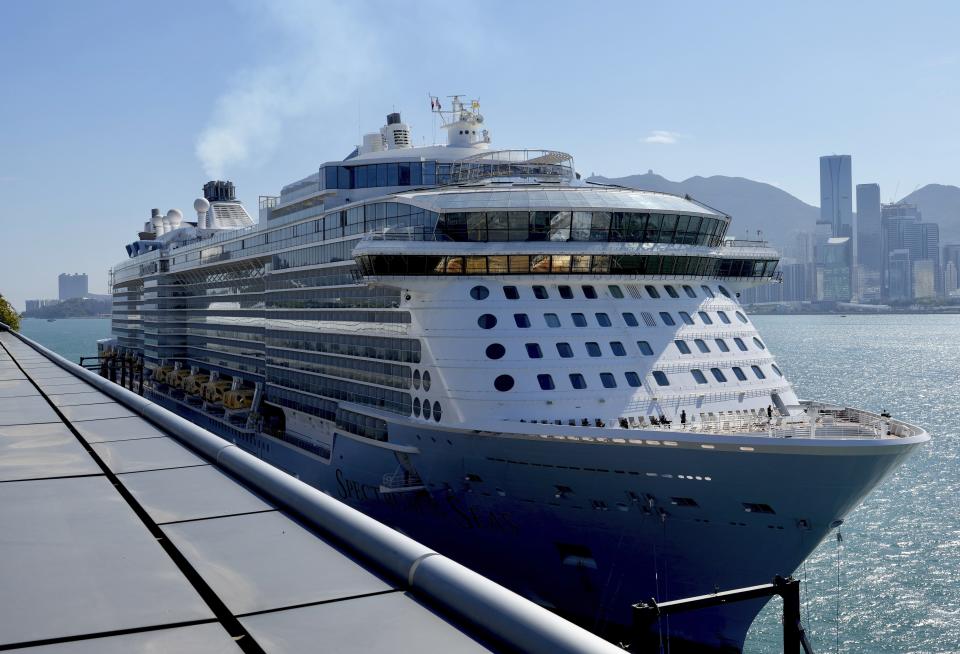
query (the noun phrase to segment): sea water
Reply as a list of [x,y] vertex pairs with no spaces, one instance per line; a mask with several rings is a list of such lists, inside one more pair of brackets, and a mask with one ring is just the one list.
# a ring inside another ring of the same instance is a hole
[[[831,535],[795,574],[802,580],[802,621],[816,651],[876,654],[960,653],[960,397],[960,316],[915,315],[827,316],[754,316],[754,322],[799,396],[874,410],[888,409],[896,418],[924,427],[933,437],[856,509],[841,527],[842,544]],[[96,340],[109,336],[109,319],[65,319],[54,322],[27,319],[22,326],[23,333],[71,360],[96,353]],[[779,652],[781,647],[780,600],[774,598],[759,617],[748,635],[745,651],[750,654]],[[743,580],[748,585],[766,580]]]

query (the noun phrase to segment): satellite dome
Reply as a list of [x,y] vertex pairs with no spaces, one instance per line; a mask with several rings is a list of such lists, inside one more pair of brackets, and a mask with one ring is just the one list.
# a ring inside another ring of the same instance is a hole
[[196,212],[204,212],[208,211],[210,207],[210,203],[207,199],[203,198],[197,198],[194,202],[193,206]]
[[173,221],[173,219],[178,219],[182,220],[182,212],[177,209],[172,209],[167,212],[166,216]]

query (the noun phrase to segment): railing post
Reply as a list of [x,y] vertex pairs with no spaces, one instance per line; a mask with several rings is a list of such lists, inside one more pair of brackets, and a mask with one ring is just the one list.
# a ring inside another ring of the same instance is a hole
[[783,600],[783,648],[784,654],[800,654],[801,650],[800,599],[799,581],[794,579],[784,579],[777,577],[774,584],[780,587],[780,594]]

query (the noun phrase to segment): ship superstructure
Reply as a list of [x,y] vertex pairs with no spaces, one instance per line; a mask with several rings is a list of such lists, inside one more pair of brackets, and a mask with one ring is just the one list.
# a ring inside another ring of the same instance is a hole
[[[495,150],[478,105],[453,97],[450,112],[431,100],[447,131],[447,145],[413,148],[409,127],[394,113],[349,156],[283,188],[279,197],[261,197],[257,224],[246,214],[228,182],[210,182],[195,204],[196,225],[158,210],[113,274],[115,348],[143,359],[148,373],[144,393],[259,456],[601,633],[618,635],[630,624],[629,604],[648,598],[669,599],[762,581],[791,572],[885,475],[928,436],[920,429],[864,410],[800,401],[737,298],[746,286],[776,281],[778,254],[765,243],[726,239],[731,217],[692,198],[585,183],[576,174],[571,156],[555,150]],[[660,626],[666,639],[737,651],[760,603],[704,613]]]

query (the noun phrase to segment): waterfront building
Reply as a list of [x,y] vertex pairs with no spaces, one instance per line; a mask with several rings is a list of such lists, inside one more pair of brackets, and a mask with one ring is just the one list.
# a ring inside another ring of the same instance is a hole
[[61,301],[53,299],[27,299],[25,304],[26,312],[35,311],[46,306],[57,304]]
[[958,268],[956,263],[952,260],[947,262],[944,268],[944,294],[949,296],[955,293],[958,288]]
[[880,188],[878,184],[857,184],[856,189],[857,211],[855,219],[857,226],[856,230],[857,264],[867,269],[879,272],[882,268],[882,225]]
[[935,262],[932,260],[927,259],[912,262],[912,295],[914,300],[927,299],[936,297],[937,293],[936,288],[936,277]]
[[[210,182],[196,201],[197,225],[185,224],[177,209],[157,218],[112,272],[114,340],[101,343],[101,351],[143,359],[146,397],[343,501],[610,637],[630,637],[632,603],[651,597],[684,597],[749,584],[794,570],[925,435],[866,411],[801,401],[738,299],[748,289],[777,280],[779,253],[764,242],[727,239],[731,217],[689,197],[586,183],[576,174],[571,155],[556,150],[495,150],[478,104],[432,99],[448,143],[414,148],[409,128],[396,113],[344,158],[324,163],[273,196],[260,197],[258,224],[244,211],[227,182]],[[678,649],[738,651],[761,602],[673,617],[662,635]],[[827,238],[824,262],[849,254],[849,236]],[[843,281],[826,279],[832,295],[843,296]]]
[[78,273],[72,274],[62,273],[58,276],[59,298],[60,301],[85,297],[88,292],[88,275]]
[[906,249],[896,249],[888,253],[886,263],[885,291],[884,300],[909,300],[913,298],[912,285],[913,280],[910,251]]
[[852,237],[831,237],[817,247],[817,255],[816,271],[817,279],[817,300],[828,302],[848,302],[852,299],[851,260]]

